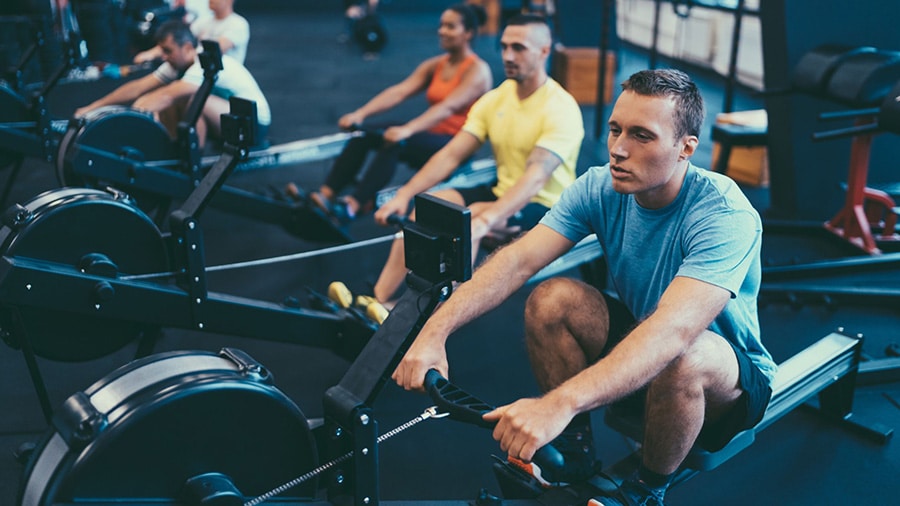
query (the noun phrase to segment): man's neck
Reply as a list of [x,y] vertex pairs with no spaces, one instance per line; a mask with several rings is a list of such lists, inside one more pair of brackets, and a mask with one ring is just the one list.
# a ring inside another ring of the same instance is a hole
[[228,9],[224,8],[213,12],[214,16],[217,20],[221,20],[227,17],[231,14],[233,13],[233,9]]
[[549,76],[544,72],[542,72],[526,80],[517,82],[517,93],[519,100],[524,100],[545,84]]

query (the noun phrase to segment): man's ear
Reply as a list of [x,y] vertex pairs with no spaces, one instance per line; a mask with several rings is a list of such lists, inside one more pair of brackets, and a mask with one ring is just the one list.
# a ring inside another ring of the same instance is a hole
[[682,149],[679,156],[679,161],[686,160],[691,158],[695,152],[699,144],[699,140],[698,137],[691,135],[685,136],[682,142]]

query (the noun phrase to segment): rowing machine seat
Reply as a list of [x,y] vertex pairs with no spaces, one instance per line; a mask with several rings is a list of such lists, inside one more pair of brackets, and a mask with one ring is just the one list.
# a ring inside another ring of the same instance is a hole
[[[827,414],[842,418],[849,413],[852,393],[853,389],[841,388],[848,382],[853,383],[859,366],[862,339],[835,332],[824,337],[780,365],[772,384],[773,393],[768,407],[762,419],[756,426],[738,433],[719,451],[710,451],[698,446],[693,447],[681,467],[696,471],[707,471],[717,467],[752,444],[756,434],[791,410],[818,394],[822,405],[822,409],[834,409]],[[607,425],[633,440],[640,442],[643,438],[643,419],[613,405],[606,410],[604,420]]]

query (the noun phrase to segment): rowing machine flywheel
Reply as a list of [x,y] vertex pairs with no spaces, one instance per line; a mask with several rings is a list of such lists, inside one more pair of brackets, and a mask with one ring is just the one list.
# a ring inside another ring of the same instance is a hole
[[[162,353],[134,361],[109,374],[84,391],[70,396],[56,415],[52,427],[36,447],[28,462],[19,492],[19,506],[49,506],[59,504],[133,502],[143,504],[243,504],[242,499],[259,496],[317,466],[317,451],[308,420],[292,400],[275,387],[267,369],[239,350],[226,348],[217,354],[200,351],[179,351]],[[292,501],[313,498],[317,485],[313,479],[287,492]],[[223,497],[231,498],[229,502],[215,502]]]
[[140,162],[172,161],[177,159],[177,148],[166,129],[148,113],[121,106],[101,107],[90,112],[80,121],[72,124],[64,135],[59,145],[56,166],[58,178],[62,186],[75,186],[101,189],[110,186],[128,192],[145,211],[157,208],[167,200],[157,194],[124,181],[110,181],[102,178],[101,157],[77,156],[81,151],[96,150],[129,160]]
[[[137,274],[167,272],[170,266],[165,240],[158,228],[126,194],[89,189],[64,188],[44,192],[22,205],[13,206],[5,213],[0,234],[0,251],[5,258],[13,260],[17,258],[47,262],[103,277],[114,277],[120,274]],[[0,307],[0,323],[12,345],[20,345],[25,338],[38,356],[60,361],[82,361],[102,357],[119,349],[152,329],[145,325],[103,316],[103,297],[114,297],[100,280],[96,291],[89,294],[64,293],[59,285],[30,280],[13,281],[8,273],[2,281],[3,303]],[[50,299],[58,300],[57,304],[46,304]]]

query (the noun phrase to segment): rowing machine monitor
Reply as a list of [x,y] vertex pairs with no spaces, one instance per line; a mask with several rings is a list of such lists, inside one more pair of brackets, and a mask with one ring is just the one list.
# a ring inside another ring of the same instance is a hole
[[230,113],[221,115],[221,128],[222,136],[226,144],[241,149],[246,149],[252,146],[256,145],[258,134],[257,107],[255,102],[235,97],[229,98],[230,108]]
[[413,274],[433,284],[457,280],[461,282],[469,279],[472,273],[471,256],[471,212],[466,208],[450,203],[428,194],[416,195],[415,202],[418,222],[407,222],[404,226],[404,249],[407,267]]

